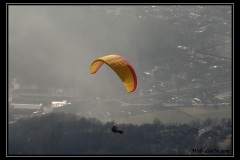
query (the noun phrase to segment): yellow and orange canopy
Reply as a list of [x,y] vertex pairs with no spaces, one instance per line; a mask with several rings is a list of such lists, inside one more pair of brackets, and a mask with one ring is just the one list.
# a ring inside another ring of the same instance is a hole
[[106,64],[113,69],[113,70],[119,77],[122,81],[125,87],[128,92],[134,92],[137,86],[137,79],[136,74],[131,64],[124,58],[118,55],[109,55],[102,57],[98,58],[92,62],[90,69],[90,73],[93,74],[95,74],[104,63]]

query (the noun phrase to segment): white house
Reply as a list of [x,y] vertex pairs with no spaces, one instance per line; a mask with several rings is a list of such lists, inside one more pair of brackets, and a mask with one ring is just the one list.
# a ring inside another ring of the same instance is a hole
[[66,100],[62,100],[64,101],[53,101],[52,103],[52,107],[61,107],[67,104],[71,104],[66,102],[68,101]]

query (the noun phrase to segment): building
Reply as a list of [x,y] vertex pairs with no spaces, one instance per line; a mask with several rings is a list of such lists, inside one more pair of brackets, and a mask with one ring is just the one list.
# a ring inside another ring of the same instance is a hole
[[51,103],[53,108],[57,107],[61,107],[65,105],[69,104],[71,103],[67,103],[67,100],[62,100],[64,101],[54,101]]
[[13,113],[11,114],[16,115],[30,115],[34,112],[38,110],[38,111],[42,111],[43,107],[42,104],[23,104],[11,103],[10,106],[12,106],[13,110],[12,108]]

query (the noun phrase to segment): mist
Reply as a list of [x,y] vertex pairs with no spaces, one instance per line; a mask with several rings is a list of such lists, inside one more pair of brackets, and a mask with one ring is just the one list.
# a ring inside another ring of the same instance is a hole
[[[233,14],[231,5],[8,5],[8,60],[9,102],[8,111],[10,130],[10,148],[12,154],[77,154],[85,153],[104,154],[143,154],[189,154],[192,145],[203,145],[207,148],[212,147],[227,148],[231,154],[232,120],[232,85],[233,68],[232,37],[232,26]],[[112,54],[117,54],[128,60],[135,70],[137,77],[137,87],[134,92],[128,93],[118,76],[108,65],[104,65],[94,74],[90,74],[90,66],[95,59]],[[110,129],[114,124],[126,129],[117,142],[122,142],[124,135],[129,148],[122,150],[117,147],[112,150],[112,143],[102,150],[102,146],[115,139]],[[49,141],[42,142],[40,138],[59,141],[59,146]],[[105,143],[96,146],[92,139],[100,140]],[[77,141],[92,142],[86,147]],[[41,148],[30,148],[37,143]],[[53,146],[52,150],[47,150],[45,146]],[[143,148],[135,149],[140,144],[145,146]],[[78,140],[71,139],[72,135],[76,136]],[[154,146],[147,151],[142,152],[150,146]],[[67,151],[63,143],[68,143]],[[40,134],[39,129],[45,131]],[[44,128],[35,127],[39,125]],[[87,136],[90,132],[92,136]],[[161,148],[161,153],[157,148]]]
[[[117,75],[107,65],[103,65],[96,74],[90,74],[90,65],[97,58],[111,54],[117,54],[127,59],[136,71],[138,85],[136,91],[130,94],[132,96],[155,94],[161,94],[165,91],[177,90],[178,97],[185,98],[178,91],[182,89],[194,90],[194,86],[206,91],[209,86],[220,85],[227,82],[227,90],[222,88],[211,89],[211,95],[206,96],[214,101],[214,95],[219,94],[219,90],[230,91],[231,71],[231,60],[232,56],[231,49],[231,5],[216,6],[206,5],[139,5],[10,5],[8,9],[9,15],[8,25],[9,33],[8,41],[9,47],[8,57],[9,77],[9,83],[13,84],[12,88],[22,88],[49,89],[55,90],[60,89],[73,89],[78,93],[76,98],[90,98],[114,96],[118,98],[129,95]],[[168,97],[158,96],[155,100],[169,103]],[[196,95],[203,97],[198,90],[184,99],[195,98],[190,96]],[[133,98],[131,104],[137,101]],[[146,99],[142,104],[148,103]]]
[[[126,57],[135,66],[138,61],[137,56],[138,49],[135,48],[138,37],[137,33],[133,33],[138,26],[137,22],[134,22],[127,18],[123,18],[117,19],[109,15],[102,11],[93,11],[92,6],[46,6],[9,6],[9,75],[20,79],[24,85],[34,84],[40,87],[71,87],[80,89],[84,88],[88,90],[104,90],[111,76],[110,70],[104,72],[103,67],[97,75],[90,75],[89,70],[91,64],[93,60],[99,57],[110,54],[118,54]],[[119,79],[113,76],[115,82]],[[97,89],[103,85],[104,88]],[[98,83],[95,82],[98,78]],[[102,82],[106,84],[101,84]]]
[[[146,20],[142,20],[141,13],[137,18],[130,15],[145,11],[144,6],[96,6],[80,5],[52,6],[38,5],[17,6],[11,5],[9,8],[9,76],[18,79],[24,85],[36,85],[41,88],[44,87],[58,87],[62,88],[67,87],[76,88],[80,90],[87,90],[92,92],[100,90],[106,90],[111,85],[111,90],[122,90],[122,84],[114,82],[119,80],[110,70],[103,67],[97,75],[89,75],[89,67],[93,60],[99,57],[110,54],[118,54],[128,59],[135,68],[136,72],[139,73],[152,67],[151,63],[143,66],[144,57],[153,58],[158,58],[169,53],[176,43],[175,37],[179,35],[178,30],[160,21]],[[164,6],[159,6],[159,11],[164,10]],[[139,80],[141,84],[141,78]]]

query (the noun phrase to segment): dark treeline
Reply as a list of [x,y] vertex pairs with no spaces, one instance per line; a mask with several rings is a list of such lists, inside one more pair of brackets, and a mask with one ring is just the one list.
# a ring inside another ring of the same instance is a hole
[[[9,124],[8,129],[8,155],[71,155],[127,155],[209,155],[232,155],[232,125],[230,119],[208,119],[204,122],[194,121],[189,124],[163,124],[157,118],[150,124],[137,125],[129,124],[118,124],[118,128],[125,132],[122,134],[113,134],[110,129],[115,123],[114,121],[106,123],[103,123],[94,118],[85,118],[72,114],[54,113],[18,120],[16,123]],[[200,135],[199,136],[199,131],[209,126],[213,128],[209,131]]]

